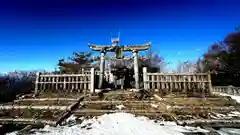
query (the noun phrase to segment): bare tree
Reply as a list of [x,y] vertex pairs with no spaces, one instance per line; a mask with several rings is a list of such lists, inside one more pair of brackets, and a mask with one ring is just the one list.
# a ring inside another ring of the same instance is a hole
[[176,68],[177,72],[182,73],[191,72],[195,72],[196,70],[196,64],[194,62],[188,61],[183,61],[185,62],[180,62],[178,63]]

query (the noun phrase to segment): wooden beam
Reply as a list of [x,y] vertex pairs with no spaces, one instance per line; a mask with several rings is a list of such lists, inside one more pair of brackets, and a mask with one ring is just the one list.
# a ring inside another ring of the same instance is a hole
[[16,105],[1,105],[0,108],[0,110],[5,110],[20,109],[31,109],[46,110],[67,110],[68,108],[68,106],[48,106],[50,105],[44,106],[26,106],[22,105],[24,106],[20,105],[22,106]]
[[146,104],[153,103],[159,103],[155,101],[108,101],[104,100],[106,101],[84,101],[81,103],[88,104],[119,104],[123,103],[127,104],[125,103],[130,104],[144,104],[148,103]]
[[23,135],[27,134],[27,132],[33,128],[31,125],[28,125],[26,126],[22,129],[19,131],[18,131],[16,135]]
[[151,42],[147,42],[149,43],[134,45],[124,45],[123,49],[124,48],[123,52],[124,51],[139,51],[148,50],[151,44]]
[[103,51],[114,52],[114,50],[111,45],[97,45],[89,43],[88,46],[94,51]]
[[179,121],[180,125],[196,126],[200,126],[200,125],[213,127],[214,128],[240,128],[240,120],[216,120],[202,119],[198,119],[196,120],[191,120]]
[[78,101],[78,99],[76,98],[28,98],[24,99],[14,100],[14,102],[18,102],[29,101]]
[[[131,56],[122,56],[124,57],[120,59],[115,57],[116,56],[105,56],[105,58],[104,56],[105,60],[130,60],[134,58]],[[139,59],[149,59],[149,57],[147,56],[139,56]],[[95,60],[100,60],[100,57],[99,56],[95,56],[94,59]]]
[[90,74],[42,74],[38,77],[77,77],[90,76]]
[[90,81],[78,81],[64,82],[54,82],[48,81],[45,81],[41,82],[37,82],[40,84],[74,84],[81,83],[84,84],[92,82]]
[[[147,42],[149,43],[141,44],[134,45],[130,45],[116,46],[123,49],[123,51],[135,51],[133,50],[139,51],[148,50],[151,44],[151,42]],[[111,45],[97,45],[89,43],[88,45],[92,50],[97,51],[102,51],[104,50],[109,52],[113,52],[115,51],[115,47]]]
[[0,118],[0,124],[11,124],[9,123],[13,124],[17,124],[28,125],[48,125],[55,126],[56,124],[56,122],[54,121],[40,119],[36,119],[22,118],[16,118],[18,119],[14,118]]
[[[206,76],[209,74],[205,73],[147,73],[147,75],[166,75],[164,76],[173,75],[189,75],[192,76],[190,75],[202,76]],[[208,81],[207,80],[207,82],[208,82]]]
[[125,95],[134,94],[136,93],[129,91],[126,90],[122,91],[115,91],[106,93],[102,93],[107,96],[116,95]]
[[161,111],[157,110],[159,111],[155,110],[156,111],[150,110],[104,110],[90,109],[84,109],[80,110],[77,110],[73,112],[77,114],[80,113],[114,113],[118,112],[133,113],[163,113],[163,111]]
[[67,111],[62,114],[59,118],[56,123],[56,127],[58,125],[61,125],[64,120],[71,116],[73,110],[74,110],[79,107],[80,103],[84,100],[85,97],[83,96],[81,97],[80,97],[76,103],[74,103],[68,107]]
[[231,111],[232,109],[232,111],[236,110],[234,106],[227,106],[229,107],[223,106],[171,106],[171,108],[176,109],[191,109],[196,110],[194,109],[209,110],[220,110]]
[[157,98],[157,101],[164,101],[164,99],[155,94],[153,95],[156,100]]

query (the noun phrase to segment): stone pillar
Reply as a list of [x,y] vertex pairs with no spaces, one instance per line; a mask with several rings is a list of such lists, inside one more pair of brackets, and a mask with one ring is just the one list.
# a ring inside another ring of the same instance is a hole
[[147,68],[145,67],[143,67],[143,80],[144,86],[144,90],[148,90],[147,83],[148,85],[147,78]]
[[91,94],[95,94],[95,90],[94,86],[95,82],[95,78],[93,77],[95,77],[95,73],[94,68],[91,68],[91,79],[90,92]]
[[213,94],[212,93],[212,89],[211,76],[211,72],[209,70],[208,75],[208,81],[209,95]]
[[98,88],[101,89],[103,88],[104,72],[105,62],[104,55],[105,57],[105,51],[101,51],[100,58],[100,70],[99,81]]
[[133,52],[134,62],[134,71],[135,85],[135,89],[138,90],[139,90],[139,72],[138,57],[138,52],[134,50]]
[[41,73],[37,72],[36,75],[35,87],[34,98],[38,93],[39,87],[38,86],[39,82],[39,78],[40,74]]

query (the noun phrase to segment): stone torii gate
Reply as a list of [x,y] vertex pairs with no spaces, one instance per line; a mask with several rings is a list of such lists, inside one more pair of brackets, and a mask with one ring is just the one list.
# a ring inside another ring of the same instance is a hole
[[134,60],[134,69],[135,87],[137,89],[139,89],[139,76],[138,59],[138,53],[139,51],[148,50],[151,44],[151,42],[145,43],[146,44],[133,45],[129,45],[119,46],[119,38],[112,38],[112,45],[97,45],[89,43],[88,45],[93,51],[97,51],[100,52],[100,77],[98,86],[101,90],[102,89],[104,76],[105,62],[105,56],[106,52],[115,52],[115,58],[110,58],[113,59],[124,59],[123,52],[132,52]]

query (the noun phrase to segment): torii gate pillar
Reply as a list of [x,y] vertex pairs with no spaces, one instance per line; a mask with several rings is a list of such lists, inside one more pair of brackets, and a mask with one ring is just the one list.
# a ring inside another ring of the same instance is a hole
[[105,58],[104,60],[105,54],[105,50],[102,50],[100,53],[100,70],[99,81],[98,88],[101,89],[103,88],[104,72],[105,68]]
[[138,90],[139,90],[140,86],[139,88],[139,74],[138,59],[138,51],[134,50],[133,50],[132,54],[133,52],[134,62],[134,71],[135,85],[135,89]]

